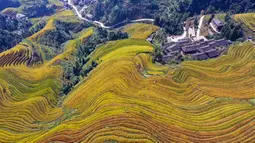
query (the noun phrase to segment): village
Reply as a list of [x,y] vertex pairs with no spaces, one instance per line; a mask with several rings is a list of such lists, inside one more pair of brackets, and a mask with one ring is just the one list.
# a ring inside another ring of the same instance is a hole
[[[187,58],[195,60],[204,60],[208,59],[215,58],[221,55],[225,50],[232,42],[228,40],[222,39],[214,40],[216,39],[208,39],[203,35],[201,35],[204,24],[203,25],[204,17],[206,16],[201,16],[198,25],[195,25],[194,18],[191,18],[184,22],[184,33],[180,36],[171,36],[173,35],[168,36],[166,44],[162,45],[161,50],[162,48],[162,61],[165,63],[169,63],[169,62],[174,60],[178,60],[181,58]],[[220,29],[224,26],[224,22],[219,19],[215,18],[213,18],[209,24],[208,33],[210,33],[210,35],[220,34]]]

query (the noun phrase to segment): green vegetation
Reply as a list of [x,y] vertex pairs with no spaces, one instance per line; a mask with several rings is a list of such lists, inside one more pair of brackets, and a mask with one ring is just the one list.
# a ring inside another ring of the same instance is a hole
[[9,17],[10,16],[0,14],[0,52],[7,50],[13,47],[20,42],[25,38],[31,35],[31,34],[28,30],[32,25],[30,21],[26,19],[25,19],[21,21],[17,19]]
[[[61,1],[55,0],[0,0],[0,11],[4,10],[3,11],[3,13],[10,14],[21,13],[25,15],[30,18],[33,17],[39,17],[53,14],[54,13],[60,8],[58,7],[63,7],[62,3],[59,2]],[[13,8],[10,8],[11,7]]]
[[225,38],[231,40],[231,41],[235,41],[241,38],[243,38],[244,35],[241,25],[235,21],[227,14],[225,18],[225,19],[226,24],[224,26],[221,30],[220,38],[221,36],[221,38]]
[[19,1],[17,0],[0,0],[0,11],[1,11],[6,8],[11,7],[19,7],[20,5]]
[[72,39],[72,36],[70,32],[71,31],[65,30],[69,27],[57,26],[56,27],[54,30],[45,31],[44,35],[42,37],[38,37],[37,43],[38,42],[40,44],[47,46],[53,47],[59,49],[62,44],[67,41]]
[[209,24],[213,18],[217,18],[222,20],[225,24],[221,29],[220,31],[221,33],[219,34],[206,36],[207,38],[212,39],[212,38],[217,39],[223,39],[221,38],[227,39],[233,41],[244,41],[244,32],[241,24],[234,20],[230,14],[228,13],[229,14],[225,14],[215,15],[213,14],[209,16],[206,16],[207,19],[206,19],[208,26]]
[[219,1],[211,0],[183,0],[179,1],[173,0],[142,0],[144,1],[138,0],[130,0],[125,2],[117,0],[112,1],[108,0],[109,1],[99,1],[95,3],[90,4],[87,12],[95,16],[94,19],[100,20],[108,25],[112,25],[125,20],[130,19],[128,20],[143,18],[152,18],[156,19],[155,24],[161,27],[164,27],[167,33],[175,34],[179,34],[183,32],[183,22],[189,17],[200,14],[201,10],[202,11],[207,14],[224,12],[239,13],[247,12],[255,10],[254,6],[254,2],[251,0],[234,0],[236,1],[228,0],[217,0]]
[[98,61],[92,60],[90,63],[90,58],[89,56],[98,46],[107,42],[108,41],[122,39],[128,38],[128,37],[127,33],[123,33],[120,31],[108,31],[101,28],[96,28],[92,36],[88,37],[84,43],[77,43],[77,50],[75,58],[73,61],[66,61],[61,64],[64,68],[64,73],[62,79],[64,81],[63,88],[62,90],[63,94],[67,94],[85,77],[98,65]]

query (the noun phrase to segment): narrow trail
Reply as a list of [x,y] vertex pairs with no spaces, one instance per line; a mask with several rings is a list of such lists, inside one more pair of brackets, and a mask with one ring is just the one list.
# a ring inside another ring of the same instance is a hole
[[202,16],[200,19],[198,28],[197,32],[196,36],[197,35],[196,37],[199,37],[200,35],[201,30],[203,22],[205,16]]
[[[82,16],[77,7],[73,4],[72,0],[68,0],[68,5],[70,5],[73,9],[79,18],[86,21],[94,24],[98,26],[106,29],[110,29],[115,28],[120,25],[120,26],[132,23],[143,22],[154,22],[154,19],[145,18],[141,19],[134,20],[121,22],[111,26],[107,26],[103,23],[99,21],[93,21],[86,18]],[[82,10],[83,12],[83,9]]]

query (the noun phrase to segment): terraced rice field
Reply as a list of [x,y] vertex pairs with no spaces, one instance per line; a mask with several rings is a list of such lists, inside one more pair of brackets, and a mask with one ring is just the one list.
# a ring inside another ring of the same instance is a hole
[[46,122],[50,122],[60,117],[64,114],[61,108],[57,108],[57,104],[59,100],[58,93],[60,86],[60,82],[57,78],[61,71],[58,67],[43,67],[35,69],[28,68],[25,66],[18,66],[16,67],[0,68],[0,110],[0,142],[14,142],[21,141],[21,139],[26,138],[33,136],[35,132],[40,132],[49,127],[41,123]]
[[[151,55],[155,48],[143,38],[134,38],[110,42],[97,48],[90,56],[90,62],[95,61],[99,64],[70,94],[64,97],[59,96],[61,85],[62,68],[53,64],[56,60],[62,60],[71,55],[77,44],[93,33],[93,27],[79,33],[78,38],[69,42],[66,47],[66,51],[52,60],[36,67],[28,67],[24,65],[18,65],[6,67],[0,67],[0,142],[84,142],[88,143],[101,142],[162,142],[166,143],[173,142],[252,142],[255,138],[255,109],[254,105],[255,91],[255,45],[251,43],[245,43],[233,46],[229,50],[227,55],[206,61],[194,61],[184,62],[178,69],[171,69],[166,66],[160,66],[153,63]],[[132,34],[139,35],[137,32]]]
[[0,67],[10,66],[25,65],[30,66],[34,64],[33,59],[33,54],[31,50],[26,46],[28,45],[21,44],[19,45],[18,45],[13,48],[12,49],[2,53],[0,53]]
[[[37,40],[41,38],[45,33],[46,31],[50,31],[56,29],[55,24],[56,20],[61,21],[77,23],[78,22],[74,15],[72,11],[66,10],[44,19],[47,19],[47,23],[45,27],[36,33],[26,39],[25,42],[22,42],[16,46],[9,50],[2,53],[0,53],[0,67],[23,65],[31,66],[35,64],[39,60],[43,62],[44,60],[42,55],[43,55],[42,51],[41,50],[41,45],[37,43]],[[68,54],[70,55],[73,51],[74,53],[75,46],[73,45],[78,42],[83,41],[93,33],[93,29],[92,28],[82,31],[77,39],[71,41],[70,40],[68,46],[71,48],[67,48],[63,54],[57,56],[54,60],[50,61],[52,63],[62,56],[61,60],[62,59],[64,58],[62,57]],[[67,21],[65,20],[68,19]]]
[[[42,141],[49,141],[100,142],[113,140],[121,142],[164,142],[179,141],[186,142],[190,141],[197,142],[215,142],[219,141],[234,142],[254,140],[254,135],[253,130],[255,109],[253,104],[248,100],[254,98],[254,56],[255,50],[253,45],[249,43],[237,46],[231,48],[228,55],[218,59],[205,62],[187,62],[179,69],[175,71],[170,71],[165,75],[165,68],[161,67],[148,68],[144,63],[151,62],[148,57],[150,57],[149,53],[153,50],[149,45],[143,44],[138,39],[137,45],[121,46],[123,41],[116,42],[115,45],[121,44],[118,47],[105,52],[106,47],[101,47],[95,54],[101,62],[96,70],[92,73],[90,77],[77,87],[75,91],[71,93],[63,103],[65,107],[76,110],[76,118],[67,121],[40,139]],[[147,77],[142,74],[144,70],[148,71],[153,70],[163,71],[161,75]],[[135,48],[140,54],[128,52]],[[105,54],[100,56],[100,50],[103,50]]]
[[124,27],[123,32],[127,32],[129,34],[130,38],[139,39],[145,39],[149,36],[150,36],[152,32],[154,32],[160,28],[158,27],[153,25],[140,23],[136,23],[134,24],[130,24]]
[[255,13],[247,13],[243,14],[238,14],[234,16],[234,19],[239,22],[242,23],[243,23],[250,29],[255,32]]
[[[0,67],[6,67],[23,65],[30,66],[36,65],[38,61],[44,63],[45,61],[44,56],[45,53],[42,52],[41,45],[37,42],[40,38],[44,36],[47,31],[55,30],[56,28],[55,23],[58,21],[70,23],[76,23],[76,24],[80,22],[71,10],[63,10],[51,16],[45,17],[44,18],[47,22],[47,23],[44,28],[29,37],[11,49],[2,53],[0,53]],[[75,39],[68,41],[65,49],[64,52],[58,55],[49,61],[46,61],[48,66],[49,65],[53,64],[57,61],[62,60],[68,60],[68,59],[76,50],[77,46],[86,40],[86,38],[87,38],[93,34],[93,28],[87,28],[89,29],[85,29],[79,33],[77,35],[76,39]],[[34,19],[35,22],[38,21],[39,17],[38,19]]]

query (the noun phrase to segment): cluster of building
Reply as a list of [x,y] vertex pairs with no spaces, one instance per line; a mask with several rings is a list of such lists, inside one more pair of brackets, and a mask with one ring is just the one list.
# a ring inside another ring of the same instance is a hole
[[186,39],[182,39],[177,42],[171,42],[164,45],[162,51],[163,49],[163,62],[167,63],[172,59],[173,59],[177,56],[190,56],[195,60],[206,60],[206,59],[218,57],[222,51],[221,52],[220,47],[225,47],[230,45],[231,43],[231,41],[222,39],[218,40],[197,41],[193,41],[192,43],[191,39],[187,38]]

